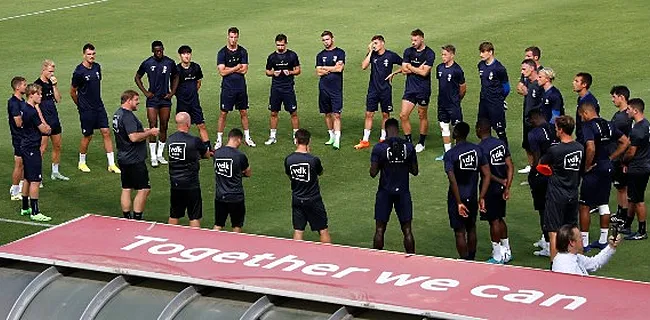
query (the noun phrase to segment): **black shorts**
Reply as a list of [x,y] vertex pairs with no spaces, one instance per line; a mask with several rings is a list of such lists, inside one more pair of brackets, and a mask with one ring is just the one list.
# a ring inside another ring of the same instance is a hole
[[479,104],[478,118],[485,118],[490,120],[490,123],[493,130],[498,133],[501,132],[505,132],[506,128],[506,122],[505,111],[502,104],[498,105],[491,104],[484,101],[481,101]]
[[601,205],[605,205],[609,203],[609,198],[611,190],[611,172],[604,170],[598,171],[594,171],[595,169],[587,173],[582,178],[582,183],[580,189],[580,204],[590,206],[588,207],[593,208]]
[[147,167],[144,161],[136,163],[130,164],[119,164],[121,172],[121,177],[122,189],[129,189],[136,190],[149,189],[151,188],[149,180],[148,171]]
[[269,103],[268,109],[273,112],[279,112],[284,104],[284,110],[291,114],[297,111],[297,100],[295,92],[293,89],[289,90],[280,90],[272,87],[270,90]]
[[649,173],[627,173],[627,187],[628,185],[627,193],[627,197],[629,202],[636,203],[644,203],[644,196],[647,186],[650,175]]
[[105,108],[102,108],[98,110],[90,110],[80,111],[80,122],[82,134],[87,137],[93,135],[95,129],[108,128],[108,120]]
[[464,230],[471,229],[475,227],[478,209],[478,203],[476,199],[463,199],[463,202],[469,211],[468,217],[463,217],[459,214],[458,210],[458,206],[455,200],[450,194],[448,197],[448,211],[450,226],[454,231],[460,231]]
[[22,157],[21,146],[20,148],[21,141],[20,137],[17,137],[12,135],[12,144],[14,152],[14,156],[21,157]]
[[341,113],[343,108],[343,101],[342,92],[335,93],[331,93],[327,91],[323,90],[319,90],[319,109],[320,113],[324,114],[333,113]]
[[528,152],[531,152],[530,148],[530,144],[528,139],[528,135],[529,133],[533,128],[527,120],[528,119],[524,119],[522,125],[522,134],[523,132],[522,141],[522,148]]
[[320,231],[328,228],[328,220],[325,207],[321,197],[314,198],[306,200],[298,199],[292,196],[292,222],[294,230],[304,231],[308,222],[312,231]]
[[249,101],[247,92],[245,89],[236,91],[226,89],[222,89],[220,96],[220,107],[221,111],[228,112],[235,110],[233,109],[241,110],[245,110],[249,109]]
[[380,190],[376,192],[375,211],[375,220],[382,222],[388,222],[393,209],[394,207],[400,223],[403,223],[412,221],[413,215],[413,207],[410,192],[392,193]]
[[185,112],[189,114],[191,119],[191,123],[196,125],[205,123],[205,121],[201,106],[187,106],[179,104],[177,104],[177,106],[176,113]]
[[380,105],[382,113],[390,113],[393,111],[392,94],[391,90],[380,92],[368,92],[366,98],[366,111],[371,112],[378,112]]
[[172,104],[171,99],[164,99],[163,97],[155,96],[154,97],[146,99],[146,107],[149,108],[159,109],[164,108],[170,108]]
[[422,107],[428,107],[430,100],[431,92],[417,92],[405,91],[404,96],[403,94],[402,100],[405,100],[410,102],[414,104],[414,105],[418,105]]
[[243,228],[245,217],[246,212],[245,201],[243,200],[239,202],[223,202],[216,199],[214,200],[215,207],[215,226],[224,227],[228,217],[230,215],[231,227]]
[[553,196],[547,193],[547,197],[543,217],[544,224],[542,228],[546,232],[557,232],[560,227],[566,224],[575,225],[578,220],[578,198],[570,198],[562,196]]
[[546,199],[546,195],[548,187],[548,177],[536,172],[531,172],[528,176],[528,180],[531,193],[533,201],[534,209],[542,213],[544,212],[545,208]]
[[480,212],[480,220],[492,222],[491,221],[504,218],[506,215],[506,200],[503,199],[503,192],[505,191],[505,187],[500,184],[491,184],[485,199],[486,213]]
[[621,189],[626,188],[628,183],[627,180],[627,174],[623,172],[623,167],[621,163],[617,161],[613,163],[613,171],[612,178],[613,184],[616,189]]
[[200,189],[191,189],[187,190],[181,189],[170,189],[170,217],[172,218],[179,219],[185,216],[186,210],[189,220],[198,220],[202,218],[202,198]]
[[463,121],[462,109],[459,107],[446,107],[438,106],[437,115],[438,122],[447,123],[451,124],[452,126],[458,123]]
[[54,125],[50,125],[51,129],[50,133],[42,134],[42,136],[47,136],[47,137],[51,136],[60,135],[62,132],[62,128],[60,124],[56,124]]
[[30,182],[38,182],[42,181],[42,159],[39,147],[30,149],[22,149],[22,157],[24,169],[24,179]]

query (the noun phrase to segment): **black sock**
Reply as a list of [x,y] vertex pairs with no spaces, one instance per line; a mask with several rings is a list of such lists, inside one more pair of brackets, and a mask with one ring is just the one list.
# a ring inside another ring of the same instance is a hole
[[626,222],[625,220],[624,228],[627,229],[631,228],[631,226],[634,220],[634,216],[627,216],[627,215],[625,216]]
[[638,233],[641,234],[645,234],[646,232],[646,221],[641,222],[640,220],[638,223]]
[[543,232],[543,234],[545,242],[549,243],[550,241],[550,237],[548,232]]
[[22,196],[22,210],[28,210],[29,208],[29,197],[27,196]]
[[616,215],[619,216],[621,215],[621,212],[622,208],[619,204],[617,207]]
[[467,257],[468,259],[466,260],[475,260],[475,258],[476,252],[474,251],[472,252],[468,252],[468,257]]
[[204,144],[207,148],[207,150],[213,150],[211,149],[212,147],[210,140],[207,141],[202,142],[204,143]]
[[424,146],[425,145],[425,141],[427,136],[426,134],[420,134],[418,144],[420,144]]
[[628,208],[622,208],[621,206],[619,217],[624,218],[622,219],[627,219],[628,212]]
[[138,220],[142,220],[143,218],[143,212],[133,212],[133,219]]
[[130,211],[123,211],[123,218],[130,219],[132,218],[132,215]]
[[39,211],[38,199],[30,199],[30,204],[32,211],[31,215],[36,215],[40,212]]
[[412,135],[410,134],[405,134],[405,139],[410,143],[412,143]]

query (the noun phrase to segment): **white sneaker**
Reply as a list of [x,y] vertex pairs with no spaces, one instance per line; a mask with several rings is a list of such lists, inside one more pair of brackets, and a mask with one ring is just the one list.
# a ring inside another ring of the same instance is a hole
[[220,148],[221,148],[222,144],[222,141],[218,141],[220,140],[216,141],[214,146],[214,150],[216,150]]
[[51,179],[54,180],[68,181],[71,180],[67,177],[58,172],[53,172],[51,175]]
[[167,165],[168,163],[168,161],[161,156],[158,156],[157,159],[158,163],[162,165]]
[[419,153],[425,150],[425,146],[421,144],[418,143],[415,147],[415,151],[418,153]]
[[541,239],[534,243],[533,244],[534,247],[540,248],[544,248],[546,245],[545,239],[543,238],[541,238]]
[[158,160],[157,157],[152,157],[151,160],[151,167],[153,167],[154,168],[159,166]]
[[269,137],[269,139],[263,144],[268,145],[269,145],[277,143],[277,139],[274,137]]
[[11,194],[10,197],[11,201],[17,201],[22,200],[22,195],[21,193],[17,193],[15,194]]
[[544,249],[538,251],[534,251],[533,253],[535,256],[539,256],[550,257],[550,252],[548,248],[544,248]]
[[531,167],[532,166],[528,165],[527,166],[519,170],[518,171],[519,174],[527,174],[531,171]]
[[42,180],[39,185],[39,187],[41,190],[44,186]]
[[512,254],[511,250],[508,250],[502,247],[502,259],[504,263],[509,263],[511,260],[512,262]]
[[250,147],[256,147],[256,145],[253,140],[249,137],[250,138],[246,138],[245,141],[246,145],[248,145]]

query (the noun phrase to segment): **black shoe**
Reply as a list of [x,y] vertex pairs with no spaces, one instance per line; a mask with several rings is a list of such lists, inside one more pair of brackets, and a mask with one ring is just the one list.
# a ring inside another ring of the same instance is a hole
[[626,240],[644,240],[648,238],[647,232],[642,234],[638,232],[637,232],[624,238]]
[[627,227],[628,228],[623,228],[619,230],[619,233],[625,235],[631,235],[632,233],[631,228]]

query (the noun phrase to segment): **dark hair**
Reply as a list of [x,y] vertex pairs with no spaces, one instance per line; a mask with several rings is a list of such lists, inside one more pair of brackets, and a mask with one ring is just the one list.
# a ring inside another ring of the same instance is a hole
[[121,103],[123,104],[132,99],[136,96],[140,96],[139,95],[136,91],[132,90],[127,90],[123,92],[121,96]]
[[575,128],[575,121],[571,116],[567,115],[563,115],[556,118],[555,121],[557,128],[561,129],[565,134],[570,135],[572,134]]
[[11,86],[13,90],[16,90],[21,82],[26,82],[26,80],[24,77],[20,76],[15,76],[11,81]]
[[576,77],[580,77],[581,78],[581,82],[586,84],[586,88],[588,89],[591,87],[593,79],[592,78],[591,74],[587,73],[579,72],[581,73],[576,74]]
[[234,128],[229,131],[228,136],[229,139],[234,138],[243,138],[243,133],[240,129],[236,128]]
[[540,108],[536,108],[529,111],[528,114],[529,119],[532,119],[540,117],[545,119],[546,121],[546,118],[544,114]]
[[568,252],[568,248],[570,243],[574,237],[574,229],[578,227],[574,226],[576,225],[566,224],[562,226],[557,230],[556,241],[556,248],[559,253],[564,253]]
[[387,119],[384,125],[385,129],[388,130],[389,128],[393,128],[397,130],[399,130],[399,121],[394,118],[390,118],[388,119]]
[[584,112],[587,110],[591,110],[596,111],[596,108],[594,104],[590,102],[586,102],[579,104],[578,109]]
[[522,61],[522,65],[525,64],[529,66],[534,70],[536,71],[537,70],[537,66],[534,60],[530,59],[526,59]]
[[383,36],[381,35],[374,35],[371,40],[372,41],[377,40],[381,40],[379,41],[385,42],[385,40]]
[[476,123],[476,129],[479,131],[483,131],[485,130],[490,131],[491,129],[491,123],[489,119],[485,118],[479,118]]
[[628,103],[630,107],[635,109],[642,113],[644,112],[645,105],[643,100],[640,98],[633,98],[628,101]]
[[301,128],[297,130],[294,136],[295,136],[296,142],[299,145],[308,145],[310,141],[311,135],[309,131]]
[[538,59],[541,58],[541,50],[539,47],[535,46],[531,46],[531,47],[526,48],[524,52],[528,52],[528,51],[532,52],[533,56],[534,57],[538,57]]
[[461,121],[454,126],[453,130],[453,134],[454,138],[465,139],[466,139],[469,134],[470,130],[470,126],[466,123]]
[[334,37],[332,32],[327,30],[326,30],[321,33],[321,37],[328,36],[332,38]]
[[278,34],[275,38],[276,43],[281,41],[286,43],[287,41],[287,36],[284,34]]
[[164,49],[164,46],[162,42],[163,41],[157,40],[156,40],[151,43],[151,48],[152,50],[157,47],[163,47]]
[[411,36],[419,36],[423,38],[424,38],[424,32],[420,29],[416,29],[411,32]]
[[625,100],[628,101],[630,96],[630,90],[625,86],[613,86],[610,91],[610,95],[617,95],[625,97]]
[[90,43],[86,43],[83,47],[82,49],[82,53],[85,53],[86,50],[95,50],[95,49],[94,45]]
[[192,53],[192,50],[190,46],[186,45],[183,45],[178,48],[178,54],[191,53]]
[[456,50],[455,46],[451,45],[452,44],[449,44],[442,46],[441,49],[449,52],[455,55],[456,51]]
[[494,45],[490,42],[484,41],[486,42],[482,42],[479,46],[479,51],[482,52],[490,51],[494,52]]
[[230,27],[227,32],[228,34],[233,33],[239,35],[239,29],[236,27]]

